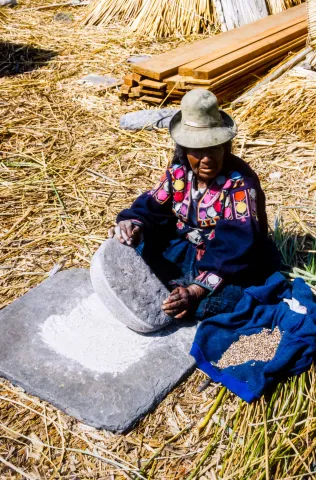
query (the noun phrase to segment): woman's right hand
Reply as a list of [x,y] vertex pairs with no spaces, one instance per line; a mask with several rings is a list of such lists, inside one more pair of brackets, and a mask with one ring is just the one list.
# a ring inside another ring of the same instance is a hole
[[130,246],[137,247],[141,240],[141,227],[137,225],[133,224],[131,220],[127,220],[123,221],[120,221],[115,227],[111,227],[108,232],[108,238],[115,238],[119,240],[123,244]]

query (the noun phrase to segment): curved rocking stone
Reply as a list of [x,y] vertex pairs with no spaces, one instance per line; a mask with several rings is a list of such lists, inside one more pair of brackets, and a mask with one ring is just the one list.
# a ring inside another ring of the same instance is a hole
[[90,276],[93,287],[98,296],[115,317],[131,329],[140,333],[148,333],[156,331],[168,325],[172,320],[161,309],[162,302],[170,295],[166,288],[150,269],[141,257],[133,248],[123,245],[117,239],[110,239],[105,241],[93,256],[90,269]]

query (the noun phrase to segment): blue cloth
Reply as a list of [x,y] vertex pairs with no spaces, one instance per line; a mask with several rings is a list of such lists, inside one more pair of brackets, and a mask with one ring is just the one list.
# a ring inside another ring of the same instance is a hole
[[[200,324],[190,353],[195,359],[199,368],[215,381],[220,382],[244,400],[250,402],[258,398],[278,382],[290,375],[295,375],[307,370],[316,356],[316,305],[311,290],[302,279],[297,279],[291,284],[279,273],[273,273],[263,286],[247,288],[233,313],[224,313],[205,320]],[[281,330],[282,336],[274,358],[268,362],[258,361],[249,361],[240,365],[227,367],[221,370],[214,366],[233,342],[237,341],[241,335],[251,335],[259,332],[264,328],[273,329],[277,327]],[[282,300],[294,298],[308,310],[306,314],[296,313]]]

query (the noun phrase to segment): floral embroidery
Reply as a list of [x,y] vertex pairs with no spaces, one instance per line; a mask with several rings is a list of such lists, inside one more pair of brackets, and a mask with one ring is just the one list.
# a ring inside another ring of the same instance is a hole
[[226,198],[227,198],[229,189],[231,188],[233,183],[231,179],[227,179],[222,175],[216,178],[215,181],[211,186],[210,189],[207,189],[204,195],[201,199],[198,208],[198,221],[201,227],[210,227],[216,225],[217,221],[224,217]]
[[[197,222],[199,228],[206,228],[215,227],[218,220],[222,219],[227,220],[237,219],[243,221],[251,215],[257,219],[256,204],[256,192],[254,189],[246,190],[239,190],[230,194],[231,190],[242,187],[245,184],[242,176],[238,171],[234,171],[229,174],[228,178],[224,175],[218,175],[214,180],[210,187],[206,189],[197,206]],[[193,177],[193,173],[190,169],[188,172],[184,165],[175,165],[169,170],[172,178],[173,196],[173,213],[179,218],[179,224],[183,223],[187,223],[188,219],[191,202],[191,193]],[[170,196],[168,179],[165,175],[153,191],[153,195],[159,203],[164,203]]]
[[209,233],[208,239],[211,240],[215,238],[215,229],[213,229],[210,234]]
[[231,201],[230,196],[228,195],[225,201],[224,215],[224,219],[227,220],[232,220],[233,218],[232,204]]
[[249,191],[250,204],[251,208],[251,213],[254,218],[258,221],[257,208],[257,193],[255,189],[251,188]]
[[201,284],[212,291],[215,291],[222,282],[223,280],[222,278],[212,273],[208,272],[201,272],[199,276],[195,278],[195,281],[200,284]]
[[233,196],[234,210],[234,215],[237,220],[243,220],[243,221],[250,216],[250,211],[247,190],[243,190],[233,193],[232,198]]
[[177,222],[177,223],[176,225],[179,230],[183,230],[185,226],[186,225],[182,222]]
[[165,174],[161,176],[160,180],[155,186],[150,193],[155,199],[158,203],[163,204],[170,198],[170,192],[169,181],[167,176],[166,173]]
[[184,166],[176,166],[172,172],[173,194],[173,211],[177,216],[185,221],[187,220],[190,205],[191,187],[193,172],[190,171],[187,176],[187,183],[186,180],[186,170]]
[[199,225],[202,227],[207,227],[214,226],[219,218],[222,210],[222,205],[220,201],[221,193],[221,188],[215,181],[208,190],[207,188],[203,196],[198,204],[198,213],[197,211]]

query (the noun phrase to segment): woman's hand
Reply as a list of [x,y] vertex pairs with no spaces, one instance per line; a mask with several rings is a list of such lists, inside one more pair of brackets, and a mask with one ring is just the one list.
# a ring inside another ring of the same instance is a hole
[[206,296],[208,292],[207,289],[195,284],[193,284],[186,288],[182,287],[178,287],[172,291],[168,298],[163,302],[162,308],[168,316],[173,317],[177,319],[181,319],[188,314],[189,311],[195,309],[202,298]]
[[124,221],[120,221],[116,226],[109,229],[108,234],[108,238],[115,238],[119,240],[123,244],[130,246],[137,247],[141,240],[141,230],[140,226],[133,224],[131,220],[126,220]]

